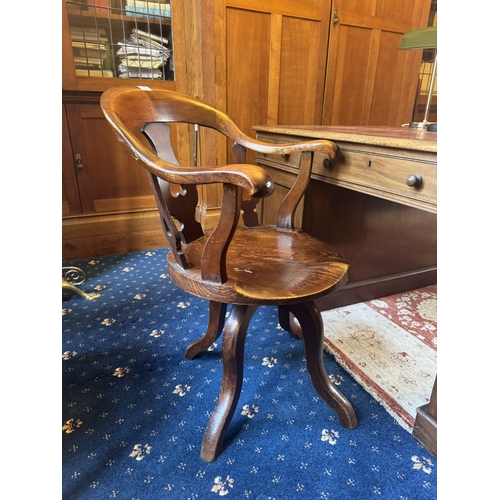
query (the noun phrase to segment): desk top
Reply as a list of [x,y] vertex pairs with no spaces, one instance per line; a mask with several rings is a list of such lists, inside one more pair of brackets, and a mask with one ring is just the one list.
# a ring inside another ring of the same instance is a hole
[[298,136],[316,139],[323,139],[335,141],[342,141],[381,146],[386,147],[392,147],[437,153],[437,133],[423,130],[405,127],[373,126],[326,126],[314,125],[294,126],[278,125],[274,126],[261,125],[252,127],[254,131]]

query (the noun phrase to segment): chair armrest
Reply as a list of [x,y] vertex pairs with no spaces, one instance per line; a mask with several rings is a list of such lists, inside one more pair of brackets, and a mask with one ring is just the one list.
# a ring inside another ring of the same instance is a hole
[[308,151],[328,154],[332,159],[340,155],[340,148],[333,142],[325,140],[317,140],[288,143],[275,144],[263,142],[246,136],[237,141],[248,149],[265,154],[285,154],[300,153]]
[[124,125],[118,114],[109,111],[105,114],[119,141],[125,145],[132,156],[154,175],[168,182],[179,184],[199,184],[228,183],[243,188],[250,196],[259,198],[268,196],[274,191],[274,184],[270,175],[261,167],[248,164],[236,164],[212,167],[183,167],[172,164],[158,157],[140,142],[136,136]]
[[340,154],[340,149],[336,144],[330,141],[320,139],[307,141],[288,143],[283,143],[277,144],[260,141],[249,136],[240,130],[234,123],[229,120],[220,119],[220,131],[244,147],[253,151],[265,154],[285,154],[300,153],[306,151],[317,152],[327,154],[333,159]]

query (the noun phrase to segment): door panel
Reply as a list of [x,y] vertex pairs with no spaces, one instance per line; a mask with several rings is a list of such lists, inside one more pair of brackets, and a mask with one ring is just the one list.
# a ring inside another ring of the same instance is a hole
[[[269,80],[271,15],[267,13],[255,12],[230,8],[227,11],[227,73],[226,77],[227,93],[227,106],[228,114],[244,132],[250,135],[252,126],[258,123],[267,123],[267,106],[269,91]],[[232,150],[229,155],[235,161]]]
[[385,125],[398,126],[411,120],[414,100],[418,83],[418,74],[422,51],[399,51],[398,47],[403,34],[410,29],[426,26],[430,7],[430,0],[414,0],[403,2],[399,0],[334,0],[334,12],[328,54],[328,63],[322,124],[327,125]]
[[[276,123],[289,125],[314,124],[315,114],[317,103],[321,106],[322,94],[317,92],[318,72],[325,68],[324,60],[319,59],[321,51],[321,25],[319,21],[284,16],[282,25],[279,101],[278,119]],[[293,86],[289,82],[294,82]]]
[[66,114],[66,108],[63,104],[62,109],[62,215],[76,214],[82,211],[75,166],[73,154],[71,145],[71,141]]
[[156,206],[145,170],[131,156],[123,146],[117,141],[113,131],[102,114],[99,104],[67,104],[69,125],[74,154],[79,153],[82,159],[82,167],[77,173],[78,182],[83,212],[88,213],[120,212],[134,210],[155,208]]
[[[331,0],[301,0],[297,1],[257,0],[216,0],[215,10],[216,96],[216,106],[226,112],[246,134],[253,136],[252,126],[259,124],[320,124],[325,77],[325,68]],[[228,161],[235,161],[229,144],[225,149]],[[254,162],[254,154],[248,154],[247,162]],[[221,164],[227,158],[219,158]]]

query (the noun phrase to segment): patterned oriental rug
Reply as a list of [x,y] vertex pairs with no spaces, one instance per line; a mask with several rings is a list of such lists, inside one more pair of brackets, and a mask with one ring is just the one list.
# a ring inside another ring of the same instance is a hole
[[334,355],[336,359],[376,400],[381,402],[388,412],[395,417],[399,424],[409,432],[413,426],[418,407],[428,403],[437,371],[437,286],[429,286],[424,288],[331,310],[323,313],[326,349]]
[[327,351],[324,355],[325,368],[331,379],[353,404],[360,422],[356,430],[343,429],[334,413],[314,391],[306,368],[303,342],[289,337],[278,325],[277,307],[260,307],[249,325],[245,349],[244,383],[238,406],[227,433],[224,450],[215,463],[205,463],[199,456],[202,437],[221,385],[221,339],[192,362],[183,357],[187,345],[204,334],[207,323],[208,302],[180,291],[166,275],[166,248],[63,263],[80,267],[88,275],[80,289],[102,295],[92,302],[76,295],[62,299],[62,498],[66,500],[101,500],[113,498],[128,500],[185,500],[225,498],[263,500],[349,500],[353,499],[420,500],[436,499],[437,462]]

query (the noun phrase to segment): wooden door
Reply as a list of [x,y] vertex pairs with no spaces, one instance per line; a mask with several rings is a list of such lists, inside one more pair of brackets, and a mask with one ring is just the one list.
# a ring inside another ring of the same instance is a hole
[[67,103],[66,108],[72,147],[74,155],[79,154],[81,158],[81,167],[76,172],[83,214],[99,213],[111,213],[149,209],[154,209],[156,205],[145,170],[131,157],[123,145],[119,143],[104,116],[98,103]]
[[[225,111],[245,133],[253,136],[252,126],[259,124],[320,124],[324,83],[331,0],[215,0],[215,45],[216,65],[215,76],[216,106]],[[228,161],[234,161],[234,154],[228,149]],[[254,162],[254,156],[249,154],[247,161]]]
[[62,215],[76,214],[82,211],[81,206],[76,171],[75,161],[76,159],[73,154],[69,129],[66,114],[66,108],[62,105]]
[[334,0],[333,5],[331,31],[328,53],[328,63],[325,90],[325,100],[322,123],[326,125],[383,125],[398,126],[411,121],[418,82],[419,65],[421,61],[422,51],[399,51],[398,48],[403,34],[410,29],[427,26],[431,0]]

